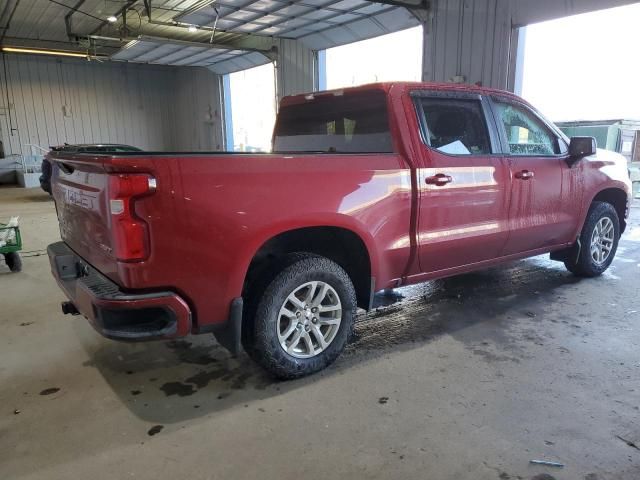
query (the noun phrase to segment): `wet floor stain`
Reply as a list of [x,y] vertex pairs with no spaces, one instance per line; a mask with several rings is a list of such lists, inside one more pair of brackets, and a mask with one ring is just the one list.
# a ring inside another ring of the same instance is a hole
[[167,382],[160,387],[160,390],[167,396],[174,396],[184,397],[192,395],[197,392],[193,385],[186,384],[181,382]]
[[[202,370],[179,381],[166,382],[159,388],[167,396],[175,396],[184,397],[192,395],[205,388],[212,382],[220,382],[226,385],[233,390],[242,390],[246,389],[249,383],[254,377],[256,366],[245,362],[236,368],[232,369],[222,365],[220,367],[210,370]],[[252,383],[255,389],[263,389],[273,381],[265,376],[262,381],[257,381]],[[218,397],[218,399],[229,397],[232,392],[223,392]]]
[[155,425],[149,429],[147,433],[149,436],[153,436],[161,432],[164,427],[163,425]]
[[[565,270],[563,265],[536,257],[501,267],[397,289],[397,294],[376,295],[376,309],[356,317],[355,334],[341,358],[326,374],[347,369],[352,365],[400,349],[411,349],[449,335],[460,342],[471,355],[486,363],[506,362],[513,363],[524,362],[552,340],[543,333],[542,325],[547,322],[568,322],[547,306],[566,302],[564,288],[579,281]],[[279,389],[298,388],[304,380],[281,384],[270,377],[245,354],[235,358],[206,335],[152,344],[136,345],[102,344],[92,352],[90,365],[101,369],[122,395],[128,397],[128,405],[152,423],[168,423],[180,418],[189,418],[233,404],[247,405],[246,401],[276,394]],[[160,404],[170,406],[168,413],[157,414],[154,407]],[[145,405],[130,399],[139,391],[144,394]],[[372,399],[384,405],[391,402],[387,396]],[[570,354],[568,349],[560,346],[561,353]],[[584,335],[577,328],[575,335]]]
[[[399,295],[378,294],[373,304],[377,307],[367,314],[359,316],[356,322],[353,338],[345,353],[347,357],[360,353],[377,352],[396,347],[410,348],[412,344],[428,342],[442,335],[459,336],[472,352],[488,362],[505,361],[519,362],[522,356],[522,335],[516,336],[508,330],[514,318],[533,326],[525,335],[527,342],[539,346],[544,344],[544,340],[535,334],[533,325],[546,321],[542,312],[537,311],[537,302],[557,296],[558,288],[576,283],[578,279],[566,271],[562,265],[540,257],[516,262],[504,267],[499,267],[398,289]],[[508,355],[484,348],[478,348],[478,344],[499,346],[499,350],[511,350]],[[475,329],[471,327],[483,324],[491,328]],[[535,284],[535,291],[530,287]]]
[[531,480],[556,480],[556,477],[546,473],[541,473],[543,474],[538,474],[532,477],[531,476]]
[[520,359],[512,356],[498,354],[485,350],[476,348],[471,351],[475,354],[479,356],[489,363],[499,362],[503,362],[510,361],[508,362],[520,363]]
[[166,348],[174,352],[182,363],[206,366],[218,362],[218,361],[215,357],[211,355],[212,352],[210,347],[199,345],[195,345],[187,340],[176,340],[165,343]]
[[57,387],[50,387],[52,388],[48,388],[41,391],[40,394],[44,396],[54,394],[61,390]]

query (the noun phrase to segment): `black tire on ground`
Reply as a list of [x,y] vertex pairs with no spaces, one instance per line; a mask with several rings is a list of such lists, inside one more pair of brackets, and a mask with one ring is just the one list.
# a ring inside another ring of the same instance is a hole
[[22,269],[22,261],[19,253],[15,252],[4,254],[5,261],[11,272],[20,272]]
[[[614,207],[610,204],[605,202],[595,201],[591,205],[580,236],[581,249],[576,263],[569,261],[564,262],[567,269],[575,275],[583,277],[595,277],[601,275],[609,267],[615,256],[620,236],[620,228],[618,215]],[[607,258],[601,263],[596,262],[592,255],[591,246],[592,237],[599,222],[604,218],[608,218],[613,225],[614,231],[613,242]]]
[[[338,264],[324,257],[299,253],[288,256],[271,275],[262,291],[254,289],[254,298],[249,300],[249,306],[243,327],[243,341],[245,349],[250,356],[275,377],[281,379],[292,379],[302,377],[320,371],[335,361],[345,347],[352,333],[356,308],[356,297],[354,287],[348,275]],[[280,311],[290,294],[309,282],[317,281],[329,285],[337,295],[341,306],[341,320],[334,337],[322,351],[308,358],[299,358],[288,353],[281,344],[278,334],[281,320]]]

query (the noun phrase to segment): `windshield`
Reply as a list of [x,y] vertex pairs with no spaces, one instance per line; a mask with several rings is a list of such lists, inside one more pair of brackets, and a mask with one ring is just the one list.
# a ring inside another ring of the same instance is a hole
[[344,95],[330,95],[324,94],[299,104],[284,106],[280,109],[274,133],[273,152],[326,152],[349,153],[388,153],[393,152],[385,95],[383,91],[352,92]]

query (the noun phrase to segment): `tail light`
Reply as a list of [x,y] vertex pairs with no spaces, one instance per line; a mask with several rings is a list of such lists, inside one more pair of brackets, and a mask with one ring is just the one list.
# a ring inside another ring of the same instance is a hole
[[117,260],[126,262],[143,260],[148,256],[149,250],[148,229],[147,222],[136,216],[134,205],[136,199],[153,193],[156,188],[156,179],[146,174],[114,174],[109,176],[109,206],[111,217],[111,240],[112,252]]

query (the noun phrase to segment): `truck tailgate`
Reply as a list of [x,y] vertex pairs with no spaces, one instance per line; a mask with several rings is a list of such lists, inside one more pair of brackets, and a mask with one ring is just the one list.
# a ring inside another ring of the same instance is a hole
[[130,276],[128,272],[133,262],[142,268],[150,253],[149,224],[143,219],[148,217],[142,197],[155,192],[155,179],[153,175],[153,160],[149,158],[120,158],[103,155],[72,155],[67,156],[49,155],[48,159],[52,164],[52,193],[55,200],[62,240],[85,261],[118,284],[126,287]]
[[97,158],[78,161],[67,159],[52,159],[52,193],[55,200],[62,240],[87,261],[105,274],[114,273],[116,265],[112,254],[111,237],[109,233],[110,221],[108,210],[108,178],[101,160]]

